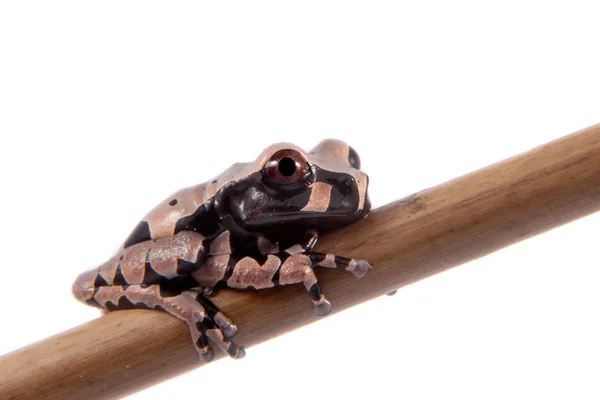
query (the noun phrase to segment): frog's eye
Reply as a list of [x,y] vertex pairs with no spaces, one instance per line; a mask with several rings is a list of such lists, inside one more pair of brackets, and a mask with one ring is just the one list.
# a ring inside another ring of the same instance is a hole
[[303,155],[296,151],[287,149],[289,150],[281,150],[275,153],[265,165],[262,172],[264,179],[268,182],[283,185],[297,183],[303,181],[310,173],[309,164]]
[[359,157],[356,151],[351,147],[349,147],[349,150],[348,161],[351,167],[360,170],[361,166],[360,158]]

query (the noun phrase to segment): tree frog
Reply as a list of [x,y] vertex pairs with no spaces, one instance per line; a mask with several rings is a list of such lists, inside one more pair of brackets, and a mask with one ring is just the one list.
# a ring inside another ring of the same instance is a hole
[[319,233],[345,226],[365,217],[371,208],[367,192],[368,176],[360,170],[360,159],[355,150],[342,141],[329,139],[322,142],[308,153],[291,144],[276,144],[267,148],[252,162],[235,164],[213,180],[181,190],[170,196],[151,210],[135,228],[117,253],[102,265],[81,274],[72,285],[73,294],[78,300],[107,311],[138,308],[162,310],[183,321],[189,326],[193,342],[201,360],[210,361],[214,356],[208,344],[209,340],[233,358],[242,358],[245,353],[244,348],[231,342],[238,328],[208,297],[219,287],[257,290],[302,282],[310,296],[316,314],[321,316],[330,313],[331,305],[322,292],[313,268],[320,267],[345,269],[361,279],[370,271],[370,264],[366,261],[312,251]]

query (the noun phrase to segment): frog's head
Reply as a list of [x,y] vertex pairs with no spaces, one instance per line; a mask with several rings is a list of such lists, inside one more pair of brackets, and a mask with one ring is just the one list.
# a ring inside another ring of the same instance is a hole
[[314,228],[321,231],[341,227],[364,217],[371,210],[367,192],[368,176],[360,170],[360,160],[356,151],[343,142],[330,139],[322,142],[309,153],[291,144],[277,144],[269,147],[252,163],[235,165],[219,178],[217,186],[222,186],[216,198],[220,209],[231,215],[237,224],[247,230],[253,231],[280,230]]

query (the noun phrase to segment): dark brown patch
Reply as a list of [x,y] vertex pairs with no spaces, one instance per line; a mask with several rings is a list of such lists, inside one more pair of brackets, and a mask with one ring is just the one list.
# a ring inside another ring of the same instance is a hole
[[147,221],[140,221],[128,238],[124,244],[124,248],[127,248],[135,244],[151,239],[151,234],[149,225]]

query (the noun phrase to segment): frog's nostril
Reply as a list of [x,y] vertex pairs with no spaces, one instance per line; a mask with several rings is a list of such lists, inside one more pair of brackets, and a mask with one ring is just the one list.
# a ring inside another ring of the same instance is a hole
[[337,188],[340,194],[345,197],[346,196],[351,196],[354,191],[355,186],[354,181],[354,180],[350,178],[342,180]]

